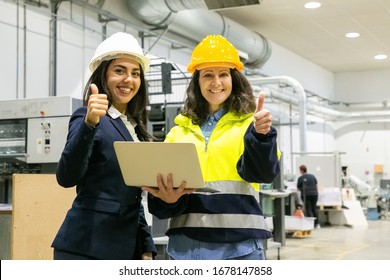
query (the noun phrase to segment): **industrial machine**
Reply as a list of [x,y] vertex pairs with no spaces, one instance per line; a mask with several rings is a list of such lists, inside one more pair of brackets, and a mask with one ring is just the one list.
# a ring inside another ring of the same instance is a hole
[[366,215],[368,219],[372,220],[376,220],[382,218],[387,219],[388,214],[389,210],[389,198],[390,200],[389,192],[385,192],[382,188],[378,187],[374,187],[365,182],[354,175],[350,175],[343,178],[346,184],[345,186],[353,188],[355,192],[356,199],[360,201],[362,207],[366,209]]
[[62,97],[53,97],[25,99],[0,101],[0,203],[11,204],[12,173],[54,173],[58,161],[65,144],[68,127],[69,119],[74,110],[83,105],[82,101],[68,96]]
[[380,182],[379,196],[377,202],[378,200],[378,207],[380,214],[380,218],[385,218],[385,219],[389,218],[390,206],[390,179],[381,179]]
[[377,207],[376,202],[376,198],[379,192],[378,188],[373,187],[364,181],[360,179],[354,175],[348,175],[350,176],[346,177],[347,181],[347,186],[348,186],[352,187],[355,191],[355,196],[356,194],[357,199],[364,203],[363,204],[363,205],[369,208],[375,208]]

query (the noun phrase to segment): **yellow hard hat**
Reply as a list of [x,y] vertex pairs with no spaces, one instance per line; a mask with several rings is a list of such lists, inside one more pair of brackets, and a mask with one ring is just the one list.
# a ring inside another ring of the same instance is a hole
[[235,68],[240,71],[244,68],[243,64],[240,60],[240,58],[237,50],[227,39],[220,35],[208,35],[195,47],[192,53],[191,61],[187,68],[188,72],[193,73],[198,70],[208,67],[216,67],[220,66],[224,67]]

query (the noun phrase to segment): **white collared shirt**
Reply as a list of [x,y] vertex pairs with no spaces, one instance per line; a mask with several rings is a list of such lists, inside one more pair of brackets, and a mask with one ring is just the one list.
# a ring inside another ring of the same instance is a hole
[[134,120],[130,119],[131,120],[128,120],[126,115],[124,115],[121,113],[112,105],[107,111],[110,116],[114,119],[120,117],[123,122],[128,130],[134,141],[135,142],[140,142],[135,131],[136,124]]

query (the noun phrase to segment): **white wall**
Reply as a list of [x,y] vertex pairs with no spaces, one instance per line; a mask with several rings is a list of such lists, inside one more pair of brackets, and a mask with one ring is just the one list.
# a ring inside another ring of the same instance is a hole
[[0,54],[0,80],[2,87],[2,94],[0,95],[0,99],[15,99],[17,96],[16,89],[19,85],[17,83],[17,77],[22,80],[23,69],[18,68],[17,59],[17,47],[16,49],[17,34],[15,26],[16,26],[16,9],[15,5],[0,2],[0,33],[2,37],[1,49]]
[[[1,100],[50,96],[49,64],[49,50],[50,14],[46,11],[45,15],[30,8],[26,9],[26,21],[24,21],[23,6],[18,7],[13,3],[0,1],[0,34],[2,34],[2,42],[0,56],[0,81],[2,85]],[[382,102],[388,95],[390,69],[352,73],[332,73],[271,42],[272,54],[268,62],[259,71],[268,76],[289,76],[300,82],[306,90],[328,99],[349,102]],[[57,62],[57,95],[81,98],[84,85],[89,76],[88,64],[95,48],[102,39],[102,24],[98,22],[97,15],[73,5],[71,10],[69,2],[62,2],[59,12]],[[388,123],[368,132],[362,126],[356,125],[353,131],[340,132],[346,124],[334,124],[327,122],[317,122],[307,124],[307,151],[312,153],[338,151],[346,153],[342,159],[343,165],[347,165],[361,177],[371,170],[374,163],[384,163],[386,172],[385,176],[389,177],[390,168],[389,157],[389,130]],[[293,154],[301,151],[300,142],[299,120],[296,106],[290,116],[289,105],[275,101],[267,104],[282,123],[288,123],[292,117],[292,126],[286,125],[278,126],[280,148],[285,156],[285,173],[298,173],[292,162]],[[155,44],[156,38],[145,38],[145,50],[154,55],[176,63],[184,70],[192,51],[188,49],[173,49],[169,43],[163,40]],[[138,29],[133,25],[124,25],[118,22],[107,23],[108,36],[116,31],[126,31],[138,37]],[[121,11],[121,16],[133,23],[142,26],[140,22],[131,18],[122,1],[110,1],[110,10]],[[365,133],[365,137],[362,142],[358,139]],[[19,45],[17,45],[17,32],[19,36]],[[19,23],[15,20],[19,15]],[[24,68],[26,73],[24,78]]]
[[[345,152],[345,154],[341,156],[342,164],[348,166],[348,172],[372,184],[378,184],[374,177],[390,178],[390,122],[357,122],[355,123],[351,123],[336,130],[337,144],[338,149]],[[374,174],[374,165],[383,163],[384,169],[383,174]]]
[[384,101],[384,99],[390,101],[390,69],[381,69],[383,70],[367,71],[355,72],[339,73],[335,74],[335,88],[337,95],[337,100],[342,101],[356,103],[374,103],[378,102],[380,103]]
[[311,92],[328,99],[334,99],[334,74],[303,58],[282,47],[271,41],[272,53],[268,62],[262,67],[261,71],[268,76],[289,76],[300,82],[304,89]]

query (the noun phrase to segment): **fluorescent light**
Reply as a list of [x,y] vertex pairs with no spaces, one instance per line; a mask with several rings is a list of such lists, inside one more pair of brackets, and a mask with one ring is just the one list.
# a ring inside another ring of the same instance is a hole
[[321,3],[317,2],[309,2],[305,4],[304,7],[308,9],[315,9],[320,7],[321,5]]
[[387,55],[383,54],[379,54],[374,57],[374,58],[378,60],[382,60],[387,58]]
[[350,33],[346,33],[345,36],[348,38],[356,38],[360,36],[360,34],[356,32],[348,32]]

